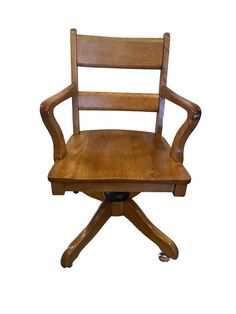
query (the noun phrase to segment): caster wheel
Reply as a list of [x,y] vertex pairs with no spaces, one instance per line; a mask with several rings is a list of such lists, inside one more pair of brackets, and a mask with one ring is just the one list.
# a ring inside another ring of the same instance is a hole
[[162,252],[160,252],[158,258],[159,256],[159,260],[162,262],[167,262],[171,259]]
[[67,266],[67,268],[71,268],[72,267],[72,263],[71,265]]
[[80,192],[78,191],[74,191],[73,190],[74,194],[78,194]]

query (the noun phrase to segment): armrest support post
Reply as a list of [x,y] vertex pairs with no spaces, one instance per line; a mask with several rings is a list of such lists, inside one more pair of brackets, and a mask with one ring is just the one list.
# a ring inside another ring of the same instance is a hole
[[51,136],[53,142],[54,152],[54,161],[61,159],[62,159],[66,152],[66,146],[63,133],[58,123],[55,118],[54,113],[54,108],[59,104],[65,100],[71,97],[75,92],[76,94],[76,85],[77,84],[73,83],[60,92],[50,97],[41,103],[40,107],[40,111],[42,119]]
[[183,163],[184,155],[184,147],[187,140],[189,136],[195,128],[200,120],[201,114],[201,110],[199,106],[192,102],[178,95],[166,86],[161,86],[160,92],[160,96],[176,104],[181,107],[187,111],[187,119],[179,129],[176,134],[173,141],[170,152],[171,157],[177,161]]

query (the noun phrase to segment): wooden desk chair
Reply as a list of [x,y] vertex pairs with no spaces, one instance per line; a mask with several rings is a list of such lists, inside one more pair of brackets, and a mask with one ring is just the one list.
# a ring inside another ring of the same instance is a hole
[[[71,67],[72,83],[62,91],[44,101],[40,108],[42,119],[52,138],[54,150],[54,164],[49,173],[48,178],[51,183],[52,195],[62,195],[67,191],[81,191],[90,196],[103,201],[88,225],[69,246],[62,256],[61,263],[62,267],[70,267],[81,251],[97,233],[110,217],[123,215],[131,221],[142,233],[159,246],[162,252],[158,255],[161,261],[178,258],[178,250],[174,242],[156,227],[152,224],[132,198],[140,192],[172,192],[174,196],[184,196],[191,178],[183,165],[183,151],[187,139],[198,123],[201,113],[200,107],[176,94],[166,86],[170,36],[167,32],[163,38],[119,38],[79,35],[73,28],[70,33],[71,39]],[[160,83],[159,94],[123,93],[90,92],[78,91],[78,66],[89,67],[142,69],[160,69]],[[100,130],[80,131],[79,124],[79,110],[120,110],[156,112],[156,125],[155,132],[149,132],[118,130]],[[187,111],[187,119],[177,132],[171,147],[162,136],[162,128],[165,99],[175,103]],[[70,97],[72,98],[73,114],[73,134],[66,145],[62,131],[54,116],[53,110],[57,105]]]

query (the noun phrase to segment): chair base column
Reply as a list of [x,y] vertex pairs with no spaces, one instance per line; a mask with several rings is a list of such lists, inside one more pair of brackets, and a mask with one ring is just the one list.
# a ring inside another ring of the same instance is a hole
[[168,261],[168,258],[177,259],[178,255],[178,250],[174,242],[155,226],[146,216],[136,203],[130,198],[130,194],[126,192],[105,192],[105,198],[90,222],[87,226],[72,242],[62,256],[61,261],[62,267],[71,267],[74,261],[82,250],[93,238],[111,216],[119,216],[123,215],[139,229],[142,233],[156,244],[167,258],[159,260]]

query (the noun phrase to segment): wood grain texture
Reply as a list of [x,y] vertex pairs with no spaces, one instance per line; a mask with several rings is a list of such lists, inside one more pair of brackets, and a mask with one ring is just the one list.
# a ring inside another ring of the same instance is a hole
[[181,197],[185,196],[187,187],[187,184],[176,184],[175,187],[173,194],[174,196],[178,196]]
[[124,202],[122,201],[118,201],[120,202],[113,201],[111,205],[112,205],[112,216],[121,216],[125,213],[123,212],[124,206]]
[[63,254],[61,259],[61,263],[62,267],[71,267],[74,261],[82,250],[93,238],[112,215],[112,209],[111,202],[106,199],[102,202],[102,203],[90,222],[87,226],[71,243],[67,249]]
[[42,119],[51,136],[53,142],[54,152],[54,160],[62,159],[63,157],[66,153],[66,147],[63,133],[60,127],[55,118],[54,113],[54,108],[59,104],[65,100],[71,97],[77,92],[75,83],[73,83],[60,92],[50,97],[41,103],[40,107],[40,111]]
[[170,35],[169,33],[165,33],[163,37],[163,54],[162,67],[160,75],[160,87],[166,85],[167,83],[168,65],[169,61],[169,57],[170,41]]
[[146,236],[158,246],[164,254],[173,259],[177,259],[178,257],[178,250],[174,242],[161,231],[150,221],[139,207],[132,199],[129,199],[125,201],[124,208],[124,216],[128,219]]
[[164,138],[148,132],[116,130],[97,130],[93,131],[81,131],[79,135],[73,135],[68,142],[67,147],[67,153],[63,159],[55,163],[49,174],[49,180],[53,182],[74,183],[91,183],[95,182],[104,183],[120,182],[125,183],[159,183],[166,184],[187,183],[191,180],[189,175],[183,166],[177,163],[169,156],[170,148]]
[[79,110],[113,110],[134,111],[158,112],[159,97],[158,94],[131,93],[122,93],[100,92],[78,92],[78,106]]
[[[71,55],[71,77],[72,83],[76,84],[76,89],[78,93],[78,76],[77,57],[77,33],[76,29],[71,29],[70,31],[70,35]],[[78,95],[76,92],[72,97],[72,106],[73,126],[73,132],[74,134],[78,134],[80,129],[79,123],[79,119],[78,102]]]
[[174,242],[155,226],[146,216],[135,202],[130,198],[124,201],[118,202],[112,202],[106,198],[105,198],[99,207],[89,224],[82,231],[71,243],[63,254],[61,260],[61,265],[64,267],[71,267],[74,261],[78,256],[83,249],[94,237],[111,216],[121,216],[123,215],[131,222],[147,237],[152,241],[161,249],[164,254],[173,259],[177,259],[178,255],[178,250]]
[[79,180],[81,181],[76,181],[68,183],[63,184],[65,191],[80,191],[86,194],[90,194],[96,192],[114,192],[112,191],[121,192],[131,192],[135,193],[146,192],[174,192],[175,187],[175,183],[169,183],[143,182],[139,182],[141,181],[135,182],[123,181],[119,182],[113,181],[107,181],[95,180],[91,181],[83,180]]
[[[141,192],[172,192],[174,196],[185,196],[187,185],[191,179],[183,164],[184,145],[199,121],[202,112],[197,105],[176,94],[166,86],[167,77],[170,36],[167,32],[163,38],[120,38],[78,35],[76,30],[72,29],[70,34],[71,44],[71,74],[72,84],[62,91],[44,101],[41,105],[40,110],[42,118],[53,140],[55,162],[49,173],[48,178],[51,183],[53,195],[62,195],[67,191],[81,191],[92,197],[102,200],[102,203],[89,224],[69,246],[62,256],[61,263],[63,267],[70,267],[81,251],[92,239],[110,217],[123,215],[128,219],[146,236],[160,247],[164,254],[173,259],[178,258],[178,250],[174,242],[155,226],[145,215],[132,199],[137,194]],[[78,66],[144,69],[160,69],[160,94],[78,92]],[[155,133],[137,131],[111,130],[79,131],[79,110],[132,110],[157,112],[157,116]],[[170,100],[187,111],[187,119],[177,132],[171,147],[161,135],[163,122],[165,99]],[[73,111],[73,134],[66,145],[61,129],[54,116],[54,108],[68,97],[72,97]],[[105,197],[103,192],[131,192],[130,197],[120,202],[112,202]]]
[[52,182],[51,184],[52,194],[55,195],[63,195],[65,194],[65,190],[64,185],[63,183]]
[[[159,89],[163,86],[165,86],[167,82],[168,65],[169,57],[170,36],[170,34],[169,33],[165,33],[163,39],[163,54],[162,67],[160,75],[160,78]],[[157,114],[156,125],[155,132],[160,135],[162,134],[163,124],[164,113],[165,105],[165,99],[162,97],[160,97],[159,100],[159,110]]]
[[80,66],[94,67],[125,68],[152,69],[160,69],[162,66],[163,42],[163,38],[126,38],[106,37],[96,36],[78,35],[77,40],[78,53],[77,58],[77,64]]
[[176,161],[180,161],[182,163],[184,159],[184,147],[187,140],[189,136],[195,128],[200,120],[201,114],[201,110],[199,106],[192,102],[180,96],[165,86],[162,86],[160,90],[161,97],[165,98],[181,107],[187,111],[187,119],[177,132],[173,141],[171,149],[170,154]]

